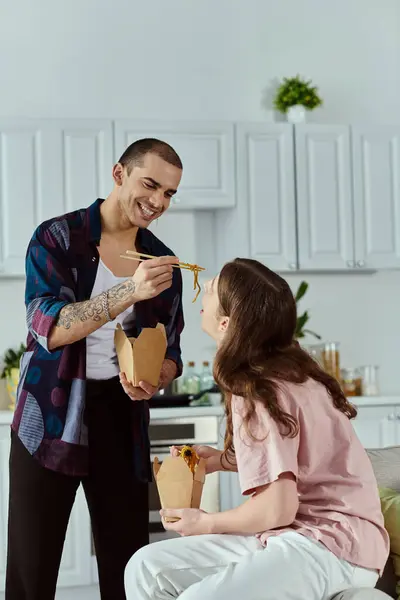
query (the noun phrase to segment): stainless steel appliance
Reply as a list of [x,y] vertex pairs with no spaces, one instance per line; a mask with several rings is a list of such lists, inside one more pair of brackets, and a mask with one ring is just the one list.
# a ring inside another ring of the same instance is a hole
[[[160,461],[170,455],[170,446],[174,445],[195,444],[201,444],[218,447],[220,420],[217,416],[186,416],[174,418],[152,419],[149,430],[151,445],[151,461],[156,455]],[[150,485],[149,496],[149,522],[150,541],[152,542],[176,536],[175,534],[164,530],[159,513],[161,507],[156,485],[153,481]],[[201,508],[208,512],[214,512],[219,511],[220,504],[219,491],[219,473],[208,474],[203,490]]]

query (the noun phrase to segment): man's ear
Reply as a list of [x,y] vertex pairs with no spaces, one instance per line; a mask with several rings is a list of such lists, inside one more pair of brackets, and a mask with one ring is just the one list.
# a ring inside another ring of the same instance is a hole
[[117,186],[121,186],[123,182],[124,174],[124,167],[119,163],[113,166],[112,175],[115,183]]

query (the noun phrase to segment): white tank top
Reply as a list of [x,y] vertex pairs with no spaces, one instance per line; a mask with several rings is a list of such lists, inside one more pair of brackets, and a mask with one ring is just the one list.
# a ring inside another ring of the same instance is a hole
[[[88,379],[103,380],[112,378],[119,374],[119,367],[114,342],[114,333],[118,322],[124,330],[131,328],[135,318],[134,305],[117,316],[114,321],[106,323],[86,338],[87,348],[87,361],[86,374]],[[91,298],[96,296],[118,284],[127,280],[127,277],[116,277],[100,259],[93,289],[91,294]]]

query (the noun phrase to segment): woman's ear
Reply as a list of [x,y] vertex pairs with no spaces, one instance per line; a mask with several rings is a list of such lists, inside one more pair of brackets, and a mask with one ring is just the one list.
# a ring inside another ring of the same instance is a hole
[[220,319],[219,328],[218,328],[220,332],[225,334],[228,328],[229,324],[229,317],[225,316]]

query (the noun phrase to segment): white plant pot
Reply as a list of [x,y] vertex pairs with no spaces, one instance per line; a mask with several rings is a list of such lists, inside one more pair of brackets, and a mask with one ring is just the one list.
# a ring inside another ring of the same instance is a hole
[[289,108],[287,112],[287,120],[288,122],[293,124],[304,123],[306,119],[306,109],[301,105],[294,105]]

